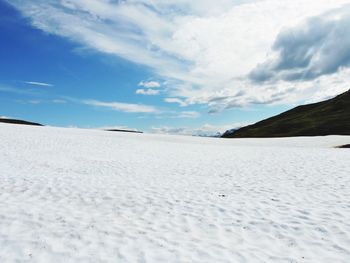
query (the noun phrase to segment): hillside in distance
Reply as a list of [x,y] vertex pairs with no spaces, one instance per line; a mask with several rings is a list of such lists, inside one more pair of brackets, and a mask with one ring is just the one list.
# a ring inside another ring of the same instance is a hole
[[119,132],[134,133],[144,133],[141,131],[133,130],[117,129],[105,129],[105,131],[114,132]]
[[244,127],[236,131],[232,132],[227,131],[221,136],[224,138],[243,138],[276,137],[310,136],[339,135],[350,135],[350,90],[336,97],[322,102],[300,106],[297,107],[278,115],[259,122],[255,124]]
[[5,118],[0,118],[0,123],[15,124],[27,125],[38,126],[43,126],[42,124],[38,123],[32,122],[21,120]]

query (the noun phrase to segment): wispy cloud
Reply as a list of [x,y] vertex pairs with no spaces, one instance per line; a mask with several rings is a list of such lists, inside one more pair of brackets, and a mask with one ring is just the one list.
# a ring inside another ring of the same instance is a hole
[[188,105],[189,104],[184,101],[184,100],[177,98],[165,98],[164,101],[168,103],[174,103],[178,104],[182,107],[184,107]]
[[161,87],[161,84],[159,82],[155,81],[142,81],[137,85],[139,86],[147,88],[157,88]]
[[157,95],[160,93],[160,90],[148,89],[137,89],[135,93],[137,94],[144,95],[152,96]]
[[30,90],[23,89],[0,84],[0,92],[12,93],[22,95],[37,95],[38,93],[38,92]]
[[94,100],[72,100],[75,102],[82,103],[90,106],[106,108],[117,111],[128,113],[135,113],[152,114],[156,114],[158,118],[196,118],[200,117],[200,113],[195,111],[172,111],[164,109],[160,109],[154,106],[141,104],[135,104],[119,102],[106,102]]
[[124,112],[129,113],[159,113],[160,111],[159,109],[153,106],[146,105],[140,104],[136,104],[117,102],[106,102],[94,100],[85,100],[81,103],[88,105],[96,107],[108,108],[112,110]]
[[37,86],[48,87],[53,87],[53,84],[46,83],[40,82],[29,81],[25,81],[24,83]]
[[175,114],[175,118],[196,118],[200,117],[200,113],[196,111],[182,111],[180,112]]

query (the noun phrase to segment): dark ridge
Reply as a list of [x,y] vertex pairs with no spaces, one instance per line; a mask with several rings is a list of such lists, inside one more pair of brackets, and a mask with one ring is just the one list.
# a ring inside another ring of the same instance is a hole
[[350,148],[350,144],[346,144],[348,145],[343,145],[336,148]]
[[105,131],[116,132],[120,132],[135,133],[142,133],[144,132],[140,131],[126,130],[118,129],[106,129]]
[[350,90],[336,97],[322,102],[300,106],[268,119],[264,120],[252,125],[244,127],[233,132],[227,132],[223,134],[222,138],[247,138],[282,137],[309,136],[342,135],[350,135]]
[[25,125],[40,126],[44,126],[44,125],[37,123],[21,120],[13,119],[0,118],[0,123],[16,124]]

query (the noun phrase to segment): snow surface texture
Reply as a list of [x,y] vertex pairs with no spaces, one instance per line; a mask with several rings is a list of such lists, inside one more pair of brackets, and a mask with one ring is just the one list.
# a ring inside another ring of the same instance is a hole
[[21,126],[0,124],[0,262],[160,262],[350,262],[350,151],[346,149],[336,149],[331,147],[350,143],[350,137],[335,136],[312,138],[268,139],[237,139],[233,140],[139,134],[129,134],[87,130]]

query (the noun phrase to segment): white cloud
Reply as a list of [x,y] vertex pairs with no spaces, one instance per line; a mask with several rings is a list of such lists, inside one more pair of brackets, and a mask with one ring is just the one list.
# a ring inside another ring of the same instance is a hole
[[159,113],[159,111],[156,107],[147,105],[139,104],[134,104],[118,102],[105,102],[94,100],[84,100],[83,103],[87,105],[98,107],[108,108],[114,110],[129,113]]
[[140,86],[147,88],[157,88],[161,87],[161,84],[159,82],[155,81],[142,81],[137,85]]
[[136,92],[136,94],[145,95],[151,96],[156,95],[158,95],[160,92],[160,90],[148,89],[137,89]]
[[165,98],[164,101],[168,103],[176,103],[180,105],[182,107],[184,107],[188,105],[185,101],[178,98]]
[[37,86],[52,87],[53,85],[48,83],[38,82],[31,81],[27,81],[24,83]]
[[[168,102],[178,103],[183,106],[191,104],[207,104],[213,112],[232,107],[238,107],[253,103],[289,103],[309,98],[312,92],[328,93],[329,87],[321,84],[331,82],[336,85],[333,90],[341,90],[341,85],[331,81],[344,75],[340,72],[336,72],[325,79],[321,76],[313,81],[306,80],[299,83],[292,83],[286,80],[277,80],[272,84],[257,85],[249,81],[248,75],[259,63],[263,63],[272,52],[272,47],[280,32],[299,25],[312,16],[320,16],[324,13],[349,3],[349,0],[245,0],[204,0],[200,1],[186,0],[155,0],[151,1],[141,0],[119,1],[111,0],[63,0],[59,2],[51,0],[7,0],[32,20],[32,24],[43,31],[65,37],[91,49],[118,56],[136,63],[148,66],[153,69],[156,76],[167,81]],[[346,76],[341,81],[341,84],[347,80]]]

